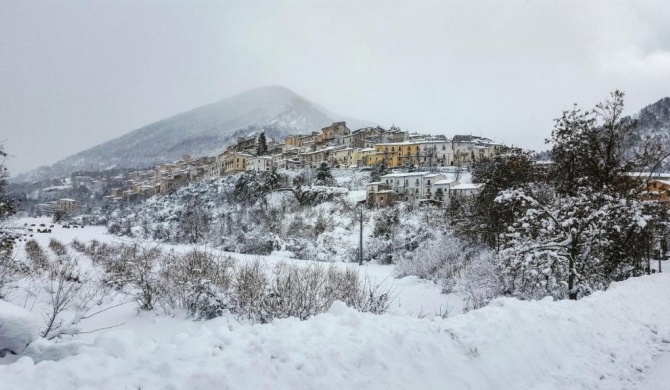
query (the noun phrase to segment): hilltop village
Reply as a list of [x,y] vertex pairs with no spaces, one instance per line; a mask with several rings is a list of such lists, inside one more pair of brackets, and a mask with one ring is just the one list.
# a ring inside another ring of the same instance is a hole
[[[447,178],[443,171],[461,171],[474,162],[489,158],[505,147],[487,138],[469,135],[456,135],[451,138],[441,135],[410,133],[393,126],[389,129],[378,127],[366,127],[351,131],[344,122],[336,122],[316,133],[288,135],[282,142],[266,137],[264,133],[239,138],[218,155],[196,158],[186,155],[176,162],[155,166],[151,169],[123,172],[110,177],[103,177],[97,172],[86,172],[74,174],[67,185],[48,188],[56,191],[63,187],[86,188],[93,193],[103,192],[103,198],[109,201],[133,201],[155,195],[166,194],[188,183],[245,172],[267,172],[277,169],[285,170],[316,169],[323,163],[334,169],[368,170],[381,166],[390,173],[381,176],[380,181],[368,183],[367,189],[368,197],[377,205],[384,205],[395,199],[428,199],[445,202],[454,194],[470,195],[477,190],[477,186]],[[35,209],[39,214],[68,213],[81,207],[77,199],[63,198],[54,201],[37,204]]]
[[[281,142],[265,138],[265,134],[241,137],[217,156],[210,156],[193,159],[187,155],[177,162],[156,166],[152,169],[132,172],[125,175],[126,186],[114,189],[107,197],[118,200],[124,199],[128,200],[141,195],[164,194],[187,183],[249,171],[270,171],[274,168],[285,169],[318,168],[324,162],[331,168],[366,169],[383,163],[387,169],[407,168],[408,174],[391,174],[384,177],[389,183],[371,183],[375,192],[391,190],[384,184],[391,184],[391,179],[399,182],[400,176],[412,176],[411,186],[417,183],[416,194],[420,197],[426,196],[424,183],[439,182],[443,176],[435,173],[439,167],[461,167],[492,156],[504,146],[486,138],[468,135],[457,135],[450,139],[443,135],[411,134],[396,127],[387,130],[380,127],[367,127],[352,131],[347,127],[345,122],[336,122],[316,133],[290,135]],[[86,181],[86,178],[79,177],[72,180]]]

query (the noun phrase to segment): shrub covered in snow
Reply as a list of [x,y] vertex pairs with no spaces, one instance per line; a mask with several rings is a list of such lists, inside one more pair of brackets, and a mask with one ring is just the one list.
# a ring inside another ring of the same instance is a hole
[[63,256],[67,254],[67,250],[64,244],[56,239],[55,238],[51,238],[49,242],[49,248],[58,256]]
[[25,250],[27,258],[30,262],[33,269],[36,270],[44,270],[48,268],[49,262],[47,255],[43,249],[36,241],[31,239],[25,243]]
[[247,263],[238,263],[229,257],[216,255],[213,251],[194,250],[184,253],[165,251],[158,247],[135,244],[116,247],[114,255],[104,259],[102,263],[106,271],[106,283],[123,290],[132,296],[142,310],[160,309],[164,310],[183,309],[196,318],[208,319],[227,314],[231,314],[250,322],[269,322],[276,318],[295,317],[302,319],[327,311],[333,301],[341,301],[361,311],[381,313],[387,310],[392,298],[388,291],[374,285],[368,280],[360,280],[357,270],[339,269],[332,265],[328,267],[312,263],[305,265],[282,263],[271,266],[259,260]]

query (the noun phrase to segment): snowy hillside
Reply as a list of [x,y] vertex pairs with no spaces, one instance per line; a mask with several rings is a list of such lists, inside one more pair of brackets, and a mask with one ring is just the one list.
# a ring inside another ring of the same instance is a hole
[[336,121],[346,121],[348,126],[353,129],[373,124],[372,123],[334,114],[300,96],[286,88],[278,86],[271,86],[248,91],[206,106],[200,107],[148,125],[120,137],[74,155],[56,163],[50,167],[45,167],[16,177],[14,181],[30,181],[65,176],[75,170],[97,169],[101,167],[145,167],[160,163],[172,162],[187,153],[195,156],[214,155],[220,152],[239,136],[247,136],[255,132],[265,131],[269,137],[280,138],[292,133],[306,133],[316,131]]

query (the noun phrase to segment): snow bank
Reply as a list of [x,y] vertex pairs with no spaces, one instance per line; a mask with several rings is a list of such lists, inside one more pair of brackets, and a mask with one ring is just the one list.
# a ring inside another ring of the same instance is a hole
[[38,338],[38,326],[35,317],[28,311],[22,308],[9,303],[0,299],[0,357],[4,356],[8,351],[15,354],[21,353],[26,347],[30,343]]
[[140,339],[130,331],[113,331],[98,337],[94,345],[80,348],[80,354],[57,361],[35,364],[27,356],[8,366],[0,366],[0,387],[28,389],[68,389],[77,387],[101,389],[135,388],[150,389],[169,388],[290,389],[628,389],[637,385],[654,364],[654,360],[670,343],[670,275],[662,274],[628,280],[577,302],[548,300],[533,302],[504,299],[494,301],[491,306],[452,318],[428,320],[393,314],[379,316],[359,313],[336,303],[330,312],[303,322],[288,319],[265,325],[230,327],[224,319],[216,319],[205,326],[194,322],[188,332],[175,334],[169,342]]

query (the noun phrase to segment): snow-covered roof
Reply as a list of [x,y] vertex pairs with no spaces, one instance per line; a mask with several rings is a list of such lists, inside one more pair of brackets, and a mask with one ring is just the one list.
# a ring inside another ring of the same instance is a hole
[[322,153],[326,150],[325,149],[321,149],[319,150],[313,151],[302,153],[302,155],[309,155],[313,154]]
[[379,181],[375,182],[371,182],[365,185],[368,186],[377,185],[381,184],[385,184],[384,182]]
[[383,178],[393,178],[398,177],[417,176],[423,176],[429,173],[430,172],[408,172],[404,173],[394,173],[381,176]]
[[627,176],[639,177],[662,178],[670,178],[670,173],[660,173],[656,172],[652,173],[646,172],[629,172],[624,174]]
[[438,144],[445,143],[450,143],[452,142],[448,139],[423,139],[421,140],[415,140],[414,142],[419,144],[423,144],[440,143]]
[[467,183],[463,183],[465,184],[459,184],[451,188],[453,190],[472,190],[479,189],[481,185],[477,184]]
[[377,146],[392,146],[401,145],[399,146],[406,145],[418,145],[418,142],[414,141],[401,141],[403,142],[385,143],[377,143]]
[[456,182],[456,180],[452,179],[443,179],[445,180],[441,180],[434,182],[434,185],[443,185],[450,184]]

